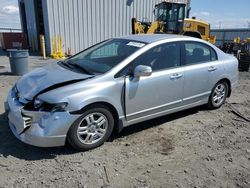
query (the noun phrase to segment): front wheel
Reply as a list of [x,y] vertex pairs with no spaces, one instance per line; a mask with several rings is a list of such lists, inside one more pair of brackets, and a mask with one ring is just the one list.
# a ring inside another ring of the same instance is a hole
[[110,136],[112,132],[114,125],[114,119],[112,114],[109,109],[103,106],[97,106],[85,111],[80,118],[75,121],[72,125],[67,135],[67,139],[71,146],[76,149],[82,151],[92,149],[97,147],[103,144]]
[[225,81],[221,81],[216,84],[212,90],[211,94],[209,98],[208,107],[211,109],[216,109],[222,106],[222,105],[225,101],[227,97],[228,93],[228,85]]

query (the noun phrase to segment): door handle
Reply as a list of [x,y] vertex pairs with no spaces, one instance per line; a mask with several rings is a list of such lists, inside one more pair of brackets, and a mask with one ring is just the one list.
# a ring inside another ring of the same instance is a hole
[[182,77],[184,75],[176,73],[174,74],[171,76],[170,75],[170,79],[178,79]]
[[208,69],[209,72],[215,71],[217,68],[213,66],[210,66]]

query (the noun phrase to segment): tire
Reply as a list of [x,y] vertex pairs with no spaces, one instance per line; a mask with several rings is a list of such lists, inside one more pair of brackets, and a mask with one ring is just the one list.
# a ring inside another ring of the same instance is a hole
[[209,109],[216,109],[221,107],[224,103],[228,95],[229,88],[227,83],[225,81],[221,81],[217,83],[212,90],[212,91],[209,98],[208,105]]
[[103,144],[110,136],[113,130],[114,126],[114,118],[112,114],[108,108],[102,105],[97,105],[99,106],[93,106],[84,112],[83,113],[80,118],[79,118],[73,123],[68,132],[67,136],[67,140],[71,146],[75,149],[80,151],[84,151],[95,148]]

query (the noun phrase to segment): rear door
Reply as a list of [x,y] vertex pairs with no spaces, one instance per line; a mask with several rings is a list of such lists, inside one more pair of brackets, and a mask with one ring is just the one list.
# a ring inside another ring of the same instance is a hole
[[126,103],[126,117],[128,121],[134,121],[138,120],[142,118],[146,118],[151,119],[148,117],[157,116],[163,114],[167,111],[177,107],[181,106],[183,89],[183,75],[184,71],[182,67],[180,67],[180,43],[165,43],[167,44],[162,44],[151,49],[141,55],[132,62],[134,68],[138,65],[146,65],[151,67],[153,71],[152,75],[147,77],[143,77],[137,78],[131,76],[126,78],[125,105]]
[[209,96],[212,88],[211,83],[211,76],[216,69],[217,68],[213,66],[214,57],[212,55],[211,47],[205,44],[198,42],[193,42],[187,41],[189,42],[183,42],[184,65],[185,77],[184,82],[184,86],[183,103],[184,105],[192,103],[200,102],[202,100],[206,100]]

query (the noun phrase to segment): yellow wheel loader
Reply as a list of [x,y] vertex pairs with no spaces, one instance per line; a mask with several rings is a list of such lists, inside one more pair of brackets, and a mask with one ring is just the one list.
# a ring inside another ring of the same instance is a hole
[[214,44],[216,40],[216,37],[210,35],[210,24],[206,22],[197,20],[195,18],[189,19],[185,17],[187,17],[186,4],[178,3],[172,3],[164,1],[156,5],[154,11],[155,21],[151,22],[144,21],[140,21],[135,18],[132,19],[132,34],[150,34],[159,33],[178,34],[195,37],[200,38]]

